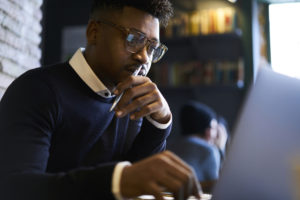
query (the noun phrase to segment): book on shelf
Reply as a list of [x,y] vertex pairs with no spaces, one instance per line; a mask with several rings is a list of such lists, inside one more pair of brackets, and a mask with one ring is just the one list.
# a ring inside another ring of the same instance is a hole
[[234,85],[238,84],[239,88],[243,86],[242,84],[244,79],[244,64],[241,58],[236,61],[213,61],[215,60],[207,61],[199,61],[179,62],[156,64],[151,70],[151,77],[158,85],[163,86],[180,86],[203,85]]
[[179,12],[181,11],[176,12],[174,17],[170,21],[168,27],[164,31],[162,35],[167,38],[185,36],[200,35],[214,34],[219,33],[219,34],[231,32],[234,32],[236,28],[236,12],[234,8],[230,7],[223,7],[225,8],[207,9],[191,12]]

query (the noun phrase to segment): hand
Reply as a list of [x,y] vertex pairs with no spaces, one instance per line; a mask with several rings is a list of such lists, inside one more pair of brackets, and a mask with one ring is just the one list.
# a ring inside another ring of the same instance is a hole
[[148,77],[140,76],[130,76],[124,81],[118,84],[114,93],[117,95],[124,93],[120,100],[115,109],[117,117],[122,117],[130,113],[130,118],[133,120],[146,116],[150,115],[152,119],[160,123],[166,123],[170,120],[171,116],[171,112],[167,102],[158,89],[155,83],[152,82]]
[[220,124],[218,124],[217,131],[217,135],[214,141],[214,143],[220,150],[224,151],[226,146],[226,143],[228,138],[228,134],[224,125]]
[[162,193],[166,191],[170,192],[174,195],[175,199],[180,200],[185,199],[192,195],[200,199],[201,188],[195,175],[194,171],[178,157],[174,154],[169,151],[165,151],[161,153],[148,158],[133,164],[132,166],[125,167],[122,174],[120,188],[122,196],[126,198],[131,198],[146,194],[155,196],[156,200],[164,200]]

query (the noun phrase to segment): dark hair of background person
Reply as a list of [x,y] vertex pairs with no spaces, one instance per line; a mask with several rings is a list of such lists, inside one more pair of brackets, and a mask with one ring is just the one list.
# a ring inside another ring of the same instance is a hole
[[216,119],[217,117],[215,112],[211,108],[204,104],[194,101],[189,101],[189,102],[182,106],[181,110],[180,111],[180,115],[181,131],[182,135],[184,135],[199,134],[204,136],[205,132],[205,130],[211,126],[210,124],[212,119]]
[[120,9],[126,6],[128,6],[136,8],[144,11],[150,14],[159,19],[160,23],[163,27],[167,26],[169,19],[173,14],[173,9],[172,5],[169,0],[93,0],[91,9],[90,14],[90,18],[92,19],[96,17],[96,13],[98,13],[98,11],[110,9]]

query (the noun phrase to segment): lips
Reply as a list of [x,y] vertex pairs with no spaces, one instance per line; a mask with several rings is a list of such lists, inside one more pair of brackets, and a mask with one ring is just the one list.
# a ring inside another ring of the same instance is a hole
[[139,67],[139,65],[132,65],[125,68],[125,69],[131,73],[131,74],[135,72]]
[[[140,65],[134,65],[136,66],[131,66],[127,68],[127,72],[128,71],[130,72],[130,74],[134,74],[136,71],[137,70],[140,68]],[[138,73],[139,76],[145,76],[147,75],[147,71],[145,66],[143,65],[139,72]]]

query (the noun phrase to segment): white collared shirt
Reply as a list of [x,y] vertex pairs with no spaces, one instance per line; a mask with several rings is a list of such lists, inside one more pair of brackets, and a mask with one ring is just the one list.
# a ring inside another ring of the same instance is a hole
[[101,96],[105,98],[109,98],[114,96],[107,88],[97,76],[91,68],[87,62],[83,54],[84,48],[79,48],[70,60],[69,63],[71,66],[84,82],[96,93]]
[[[83,54],[85,48],[79,48],[72,57],[69,62],[71,66],[82,80],[96,93],[102,97],[105,98],[109,98],[114,97],[114,94],[110,92],[110,91],[102,82],[97,76],[91,68],[87,62]],[[116,165],[113,173],[112,184],[112,192],[117,200],[121,200],[123,199],[120,192],[120,182],[123,169],[127,166],[131,164],[130,163],[126,161],[127,162],[121,162]],[[172,120],[171,118],[168,123],[164,124],[158,123],[149,116],[146,116],[146,119],[152,124],[156,127],[160,129],[165,129],[171,124]]]

